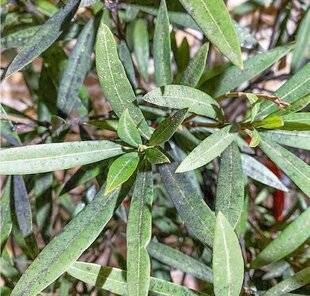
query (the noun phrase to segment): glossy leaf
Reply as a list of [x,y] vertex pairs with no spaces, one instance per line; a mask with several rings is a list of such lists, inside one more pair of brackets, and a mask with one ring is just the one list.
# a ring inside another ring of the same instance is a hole
[[268,68],[284,56],[291,50],[292,50],[292,46],[281,46],[263,53],[260,53],[250,58],[244,62],[244,67],[242,71],[237,66],[231,66],[226,69],[222,74],[218,75],[207,81],[203,84],[201,88],[209,94],[214,97],[218,97],[238,87],[243,83],[247,82]]
[[105,24],[102,18],[97,36],[96,49],[96,62],[97,72],[102,89],[114,112],[115,112],[119,118],[125,110],[128,109],[129,113],[143,135],[148,138],[150,135],[150,130],[146,122],[140,109],[135,104],[135,95],[130,83],[127,78],[123,65],[119,59],[115,40],[111,31]]
[[277,115],[271,115],[260,121],[253,122],[254,127],[257,128],[272,129],[276,129],[282,127],[284,124],[283,118]]
[[128,109],[126,109],[121,116],[119,122],[117,130],[118,136],[125,142],[137,148],[139,144],[143,144],[138,130],[135,124],[128,111]]
[[90,19],[84,27],[77,40],[77,42],[73,50],[70,55],[69,59],[62,76],[59,87],[57,101],[57,105],[58,109],[68,115],[73,111],[73,112],[77,113],[82,116],[87,114],[88,110],[83,104],[78,96],[78,95],[91,64],[91,56],[93,48],[95,33],[95,28],[94,19]]
[[186,117],[188,109],[183,109],[176,112],[171,117],[167,117],[164,121],[162,121],[153,133],[149,141],[148,145],[152,146],[156,146],[161,144],[169,140],[174,134]]
[[163,244],[153,241],[151,241],[147,247],[148,251],[152,257],[164,263],[165,264],[182,271],[191,274],[200,279],[208,282],[212,282],[213,280],[212,272],[211,268],[196,259],[189,256],[175,249]]
[[287,188],[272,171],[265,166],[254,158],[246,154],[242,154],[241,157],[242,163],[242,167],[245,174],[249,177],[259,182],[280,190],[287,192],[288,190]]
[[9,76],[20,70],[33,61],[37,57],[54,43],[62,33],[66,23],[72,18],[79,5],[80,1],[70,0],[69,2],[43,24],[37,31],[25,46],[21,49],[17,55],[10,64],[5,73],[5,77]]
[[294,100],[294,102],[290,103],[290,105],[283,109],[278,110],[272,113],[273,114],[282,115],[280,116],[291,114],[295,112],[297,112],[304,109],[305,108],[310,104],[310,94],[306,95],[305,96],[298,99]]
[[266,265],[284,258],[290,254],[294,251],[300,246],[309,238],[310,234],[310,207],[291,223],[260,253],[251,264],[251,268],[259,268]]
[[0,214],[1,212],[0,219],[0,249],[2,253],[2,248],[6,242],[11,232],[12,228],[11,210],[10,206],[11,194],[11,179],[12,178],[8,177],[4,186],[2,194],[0,201]]
[[215,233],[214,237],[213,260],[212,266],[214,279],[214,292],[216,296],[222,296],[239,295],[242,287],[244,272],[244,263],[238,239],[232,227],[221,212],[219,212],[216,219]]
[[[279,97],[283,100],[289,103],[293,103],[298,99],[305,96],[305,95],[309,94],[310,82],[310,61],[305,66],[294,75],[273,94]],[[277,106],[269,101],[265,101],[262,105],[258,115],[259,118],[262,118],[276,111],[277,111]]]
[[171,51],[170,30],[170,26],[168,13],[166,4],[166,0],[161,0],[161,2],[158,14],[156,18],[155,30],[154,34],[153,47],[153,51],[155,71],[155,81],[157,86],[162,86],[166,85],[171,84],[172,80],[171,61]]
[[288,176],[306,195],[310,196],[310,169],[308,165],[292,153],[287,150],[271,140],[266,138],[263,134],[261,139],[260,147],[267,156]]
[[[76,262],[68,269],[68,273],[72,276],[84,282],[102,289],[107,290],[113,293],[121,295],[126,295],[127,288],[126,279],[126,272],[118,268],[106,267],[97,264],[82,262]],[[150,291],[163,295],[176,296],[190,296],[197,295],[206,296],[206,294],[199,293],[182,286],[172,283],[168,282],[164,280],[151,277],[150,282]]]
[[128,295],[148,295],[148,293],[150,282],[150,274],[151,270],[150,263],[150,259],[146,248],[151,239],[152,231],[152,216],[151,212],[153,199],[153,179],[151,167],[147,165],[143,165],[138,173],[135,184],[133,195],[131,201],[127,229],[127,275],[128,285],[127,287]]
[[208,163],[218,156],[231,144],[235,137],[235,135],[229,132],[231,125],[224,128],[215,132],[209,136],[196,147],[182,162],[179,166],[176,171],[178,173],[189,171],[200,167]]
[[187,86],[175,85],[167,85],[161,88],[157,88],[147,93],[143,98],[143,100],[158,106],[166,107],[170,108],[179,109],[188,108],[188,111],[201,115],[207,116],[211,118],[216,118],[217,116],[216,108],[219,108],[218,103],[206,94],[196,89]]
[[147,159],[151,164],[155,164],[170,163],[170,159],[163,153],[159,147],[153,147],[146,149],[145,154],[145,155]]
[[277,284],[268,290],[264,295],[267,296],[290,295],[288,293],[292,291],[296,290],[310,283],[310,267],[306,267],[306,268],[298,272],[292,276],[287,278],[281,282]]
[[299,25],[298,31],[296,37],[296,43],[292,59],[292,63],[291,65],[293,70],[298,70],[302,64],[304,60],[305,60],[309,57],[310,41],[310,11],[308,10]]
[[244,200],[244,180],[240,154],[238,146],[234,141],[226,149],[222,154],[221,157],[220,169],[217,184],[215,208],[216,213],[221,212],[226,216],[230,224],[235,227],[240,217],[243,208]]
[[127,195],[128,189],[119,190],[105,196],[103,187],[97,194],[94,200],[83,209],[70,223],[65,226],[63,231],[52,240],[41,252],[38,256],[23,274],[17,283],[11,295],[16,296],[23,295],[34,296],[41,292],[46,287],[53,282],[70,267],[93,242],[101,232],[106,224],[111,218],[115,210],[123,198]]
[[110,166],[107,178],[106,193],[112,192],[114,190],[119,187],[131,177],[134,173],[139,163],[139,156],[137,152],[131,152],[123,155],[116,159]]
[[95,162],[122,154],[123,152],[121,146],[112,142],[106,141],[85,141],[81,142],[69,142],[48,144],[32,145],[20,147],[4,149],[0,149],[0,174],[7,175],[19,175],[40,173],[66,169]]
[[205,245],[212,246],[213,240],[215,221],[215,217],[213,213],[204,201],[199,191],[195,188],[190,180],[190,176],[189,173],[178,174],[174,173],[178,163],[168,164],[159,166],[160,175],[164,186],[170,198],[173,202],[181,218],[191,233]]
[[310,130],[310,113],[308,112],[299,112],[297,113],[293,113],[282,116],[284,123],[284,129],[291,130]]
[[135,55],[137,61],[138,67],[143,78],[147,81],[148,79],[148,73],[149,51],[149,39],[147,27],[147,23],[146,21],[142,19],[137,19],[134,24],[133,35],[133,43]]
[[194,87],[196,87],[205,69],[206,65],[207,58],[209,50],[209,43],[204,43],[196,54],[191,60],[189,64],[185,70],[181,79],[180,84],[189,86]]
[[275,131],[271,131],[263,133],[265,137],[266,138],[281,144],[292,147],[301,149],[310,150],[310,132],[308,131],[295,131],[277,130],[273,130]]
[[224,2],[221,0],[197,0],[199,1],[191,0],[180,0],[183,6],[196,22],[209,40],[229,59],[237,66],[242,69],[243,65],[239,40],[237,34]]

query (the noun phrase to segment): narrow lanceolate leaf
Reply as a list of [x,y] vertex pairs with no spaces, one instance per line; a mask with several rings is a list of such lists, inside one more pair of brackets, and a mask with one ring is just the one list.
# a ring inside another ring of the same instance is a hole
[[161,149],[160,147],[150,147],[152,148],[148,148],[145,152],[146,159],[152,164],[159,164],[166,163],[170,163],[170,160]]
[[143,19],[139,19],[135,21],[133,31],[133,43],[135,55],[139,70],[144,80],[148,80],[148,71],[149,53],[150,49],[149,48],[149,38],[147,26],[147,22]]
[[188,108],[188,111],[195,113],[199,115],[203,115],[212,118],[216,118],[217,114],[216,109],[220,107],[217,102],[205,93],[196,89],[187,86],[175,85],[167,85],[161,88],[156,88],[148,93],[142,99],[157,106],[179,109]]
[[84,208],[70,223],[65,226],[63,231],[52,240],[41,252],[24,273],[16,285],[11,295],[14,296],[34,296],[40,293],[46,287],[53,282],[70,267],[93,242],[101,232],[106,224],[111,218],[115,210],[121,201],[126,195],[129,190],[116,191],[105,196],[103,187],[93,201]]
[[305,130],[309,131],[310,129],[310,113],[308,112],[299,112],[297,113],[293,113],[282,116],[284,123],[284,129],[289,130]]
[[185,70],[180,82],[180,84],[189,86],[196,87],[205,69],[209,48],[209,43],[205,43],[199,50],[196,54],[192,59],[189,64]]
[[260,147],[267,156],[288,176],[306,195],[310,196],[310,167],[304,162],[292,153],[285,149],[275,142],[274,142],[262,135],[262,139],[260,143]]
[[58,91],[57,104],[58,109],[66,114],[70,114],[72,111],[81,115],[87,115],[87,108],[83,104],[78,96],[86,75],[90,67],[91,63],[91,56],[93,48],[94,41],[95,29],[94,20],[91,18],[85,26],[79,36],[76,44],[70,56],[67,64],[62,76]]
[[139,172],[135,184],[134,192],[132,197],[128,219],[127,232],[127,272],[128,288],[127,286],[128,295],[143,295],[147,296],[150,283],[150,259],[146,248],[151,239],[152,229],[152,216],[151,211],[153,199],[153,179],[151,167],[150,165],[143,165]]
[[153,133],[149,141],[148,145],[152,146],[156,146],[161,144],[167,141],[171,138],[185,118],[187,113],[188,109],[183,109],[178,111],[173,115],[171,117],[167,117],[164,121],[162,121]]
[[32,218],[31,207],[25,183],[22,176],[13,176],[13,193],[14,207],[15,213],[19,228],[23,237],[25,237],[29,236],[32,232]]
[[230,296],[239,295],[242,286],[244,273],[244,263],[238,239],[232,227],[220,211],[217,216],[214,239],[213,258],[213,263],[212,265],[214,281],[214,292],[216,296]]
[[178,173],[189,171],[200,167],[208,163],[218,156],[231,144],[235,137],[236,136],[228,131],[232,127],[228,126],[216,132],[209,136],[196,147],[182,162],[179,166],[176,171]]
[[310,12],[308,9],[308,11],[302,20],[299,26],[298,31],[296,38],[296,43],[292,59],[292,63],[291,65],[293,70],[298,70],[302,64],[305,59],[309,58],[310,40]]
[[224,3],[224,1],[220,0],[180,0],[183,6],[196,22],[209,40],[229,59],[237,66],[241,69],[243,66],[240,44],[235,28],[229,15],[229,13]]
[[222,74],[218,75],[207,81],[203,84],[201,88],[209,94],[214,97],[218,97],[238,87],[243,83],[247,82],[268,68],[285,55],[292,49],[292,46],[282,46],[263,53],[258,54],[250,58],[244,62],[244,69],[242,70],[235,66],[231,66],[226,69]]
[[107,178],[106,193],[112,192],[112,191],[120,186],[125,182],[132,176],[136,169],[138,165],[139,161],[139,156],[137,152],[130,152],[132,153],[127,153],[121,156],[114,161],[110,167]]
[[[127,291],[126,272],[118,268],[106,267],[97,264],[82,262],[74,262],[68,270],[68,273],[79,280],[102,289],[106,290],[119,295],[126,295]],[[167,281],[152,277],[150,279],[150,291],[157,293],[161,295],[174,296],[192,296],[197,295],[206,296],[206,294],[199,293],[179,285],[171,283]]]
[[298,289],[310,283],[310,267],[308,267],[298,272],[292,276],[287,278],[270,289],[263,295],[268,296],[288,295],[290,294],[285,294]]
[[5,243],[7,240],[11,232],[12,228],[11,210],[10,206],[11,194],[11,181],[10,177],[8,177],[5,184],[0,201],[0,230],[1,228],[0,235],[0,249],[2,253],[2,248]]
[[129,113],[143,135],[148,138],[150,135],[150,130],[139,107],[135,105],[134,101],[135,99],[135,95],[131,85],[126,75],[123,65],[119,59],[115,40],[111,31],[105,24],[103,18],[102,20],[97,34],[96,51],[96,66],[99,79],[102,89],[114,112],[115,112],[119,118],[125,110],[128,109]]
[[197,260],[177,250],[163,244],[157,242],[151,241],[147,248],[150,255],[154,258],[160,261],[165,264],[184,272],[189,273],[202,280],[209,282],[213,282],[212,272],[211,268]]
[[189,174],[176,174],[175,171],[178,163],[168,164],[159,166],[160,175],[164,186],[169,196],[173,202],[181,218],[191,233],[205,245],[212,246],[213,240],[215,221],[215,217],[213,213],[204,201],[198,190],[194,187]]
[[259,254],[251,264],[251,268],[259,268],[266,265],[279,260],[289,255],[300,246],[309,238],[310,234],[310,208],[308,208],[295,220],[288,226]]
[[[283,100],[289,103],[295,102],[296,100],[309,94],[310,84],[310,61],[305,66],[294,75],[273,94],[279,97]],[[261,106],[261,108],[257,116],[260,118],[266,117],[268,115],[276,111],[278,107],[270,101],[265,101]]]
[[30,40],[19,52],[7,69],[5,73],[5,78],[20,70],[31,62],[55,42],[62,33],[66,23],[71,20],[71,19],[78,7],[80,2],[81,1],[71,0],[67,2],[67,4],[56,13],[41,26]]
[[287,188],[272,171],[265,166],[254,158],[248,155],[244,154],[243,153],[241,157],[242,163],[242,167],[245,174],[252,179],[269,186],[283,191],[288,192]]
[[310,132],[308,131],[295,131],[277,130],[273,130],[275,131],[269,131],[262,134],[266,137],[264,138],[270,139],[284,145],[301,149],[310,150]]
[[125,142],[137,148],[139,144],[143,144],[138,130],[135,124],[128,111],[128,109],[126,109],[121,116],[118,124],[117,133],[120,138]]
[[256,128],[273,129],[279,128],[283,126],[284,124],[284,122],[281,116],[275,115],[271,115],[265,118],[265,119],[253,122],[253,126]]
[[281,115],[282,116],[294,113],[304,109],[305,108],[310,104],[310,94],[308,94],[298,99],[294,100],[294,102],[290,103],[290,105],[283,109],[278,110],[272,113],[273,114]]
[[240,154],[238,146],[236,142],[232,142],[221,155],[221,159],[219,175],[217,185],[216,200],[215,207],[216,213],[221,211],[227,218],[230,224],[234,227],[237,223],[240,217],[243,208],[244,198],[244,180]]
[[170,26],[168,13],[166,4],[166,0],[161,0],[161,2],[158,14],[156,18],[155,30],[154,34],[153,47],[153,51],[155,71],[155,81],[157,86],[162,86],[166,85],[171,84],[172,80],[171,61],[171,51],[170,30]]
[[4,149],[0,149],[0,174],[5,175],[19,175],[40,173],[66,169],[95,162],[122,154],[122,147],[119,145],[109,141],[84,141],[82,142],[69,142],[48,144],[32,145],[20,147]]

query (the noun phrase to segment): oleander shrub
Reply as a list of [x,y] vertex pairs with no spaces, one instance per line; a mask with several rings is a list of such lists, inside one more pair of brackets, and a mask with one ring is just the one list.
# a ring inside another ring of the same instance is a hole
[[309,25],[309,1],[264,1],[180,0],[79,1],[17,0],[1,0],[1,19],[2,85],[11,86],[18,76],[30,97],[25,108],[18,107],[19,98],[4,99],[0,109],[1,125],[0,173],[2,182],[1,213],[1,295],[23,296],[44,295],[212,295],[218,296],[251,295],[309,295],[310,270],[309,263],[310,213],[309,207],[310,183],[309,155],[310,143],[310,118],[307,107],[310,101]]

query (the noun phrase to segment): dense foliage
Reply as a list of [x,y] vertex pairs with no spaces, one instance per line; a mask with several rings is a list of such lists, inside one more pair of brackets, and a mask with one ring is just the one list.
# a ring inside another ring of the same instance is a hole
[[[1,51],[10,62],[3,70],[2,79],[6,81],[21,74],[31,97],[30,109],[21,110],[5,103],[0,106],[1,124],[0,176],[3,183],[1,202],[1,294],[14,296],[53,295],[203,295],[230,296],[241,295],[309,295],[310,272],[309,259],[310,213],[309,205],[310,187],[309,151],[310,147],[310,117],[307,110],[310,99],[310,65],[309,61],[310,15],[307,1],[280,1],[248,0],[229,11],[223,0],[163,0],[93,1],[2,0],[1,13],[2,26]],[[90,76],[95,82],[91,87],[100,87],[102,92],[96,100],[87,81]],[[266,14],[272,17],[271,32],[262,19]],[[257,19],[246,27],[241,21]]]

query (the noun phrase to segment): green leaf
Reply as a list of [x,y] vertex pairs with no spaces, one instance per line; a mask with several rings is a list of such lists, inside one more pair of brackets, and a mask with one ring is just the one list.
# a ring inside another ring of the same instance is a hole
[[248,155],[242,153],[241,157],[242,163],[242,167],[245,174],[249,177],[259,182],[280,190],[285,191],[283,192],[288,192],[287,188],[272,171],[265,166],[254,158]]
[[21,49],[17,55],[10,64],[5,73],[5,78],[11,75],[20,70],[31,62],[54,43],[62,33],[66,24],[70,21],[78,7],[80,2],[81,1],[71,0],[69,2],[43,24],[37,31],[27,44]]
[[153,180],[152,171],[149,165],[143,165],[138,173],[135,184],[134,191],[131,201],[127,229],[127,272],[128,288],[127,286],[128,295],[148,295],[148,293],[150,282],[150,259],[146,248],[151,239],[152,231],[152,216],[151,212],[153,199]]
[[112,142],[102,140],[104,141],[94,141],[72,142],[57,143],[47,144],[31,145],[20,147],[9,148],[0,150],[0,174],[7,175],[19,175],[40,173],[66,169],[95,162],[122,154],[123,152],[121,146]]
[[244,263],[238,239],[232,227],[221,212],[219,212],[216,219],[213,253],[213,261],[212,265],[214,280],[214,292],[216,296],[222,296],[239,295],[242,287],[244,272]]
[[170,198],[173,202],[181,218],[191,233],[205,245],[212,246],[213,240],[215,221],[215,217],[213,213],[204,201],[198,190],[192,184],[189,173],[181,174],[176,174],[175,171],[178,163],[172,163],[159,166],[160,175],[164,186]]
[[293,113],[302,110],[307,107],[310,103],[310,94],[307,95],[298,99],[294,100],[294,102],[290,103],[290,105],[283,109],[278,110],[272,113],[272,114],[281,115],[281,116]]
[[170,159],[160,150],[160,147],[153,147],[146,149],[145,154],[147,159],[151,164],[155,164],[170,163]]
[[[127,288],[126,279],[126,272],[118,268],[106,267],[97,264],[82,262],[76,262],[68,269],[68,273],[72,276],[84,282],[102,289],[107,290],[113,293],[120,295],[126,295]],[[190,296],[197,295],[206,296],[206,294],[199,293],[182,286],[172,283],[166,281],[158,278],[151,277],[150,282],[150,291],[157,293],[161,295],[178,296]]]
[[177,109],[189,108],[189,112],[195,113],[199,115],[203,115],[212,118],[216,118],[217,114],[216,109],[220,107],[217,102],[208,95],[198,90],[191,87],[178,85],[167,85],[160,88],[156,88],[146,94],[142,99],[157,106],[172,108]]
[[302,65],[303,61],[309,58],[310,38],[310,11],[308,10],[299,25],[296,37],[296,43],[295,48],[293,54],[291,66],[294,71],[298,70]]
[[1,253],[3,247],[7,240],[11,232],[12,228],[11,210],[10,206],[11,194],[11,179],[12,178],[8,177],[5,184],[3,189],[2,194],[0,201],[0,230],[1,228],[0,235],[0,247]]
[[133,86],[137,86],[137,80],[135,75],[135,71],[133,63],[131,54],[125,41],[121,41],[118,46],[118,51],[119,57],[125,69],[127,75],[130,81]]
[[158,14],[156,18],[155,30],[154,34],[153,47],[153,51],[155,71],[155,80],[157,86],[162,86],[166,85],[171,84],[172,80],[171,61],[171,51],[170,30],[170,26],[168,13],[166,4],[166,0],[161,0],[161,2]]
[[147,81],[148,79],[148,74],[149,52],[150,51],[149,44],[149,38],[146,20],[140,19],[139,19],[135,21],[133,31],[133,41],[134,51],[139,70],[143,78]]
[[130,178],[134,173],[139,163],[139,156],[137,152],[131,152],[123,155],[117,158],[112,164],[109,169],[108,175],[107,178],[106,193],[112,192],[114,190],[120,186]]
[[[305,66],[294,75],[275,92],[274,95],[279,97],[283,100],[289,103],[294,103],[298,99],[305,96],[305,95],[309,94],[310,82],[310,61]],[[278,107],[272,102],[266,100],[261,106],[261,108],[258,114],[258,117],[261,118],[265,117],[270,114],[276,111]]]
[[209,50],[209,43],[205,43],[205,44],[201,46],[199,50],[196,54],[191,60],[189,64],[185,70],[181,79],[180,84],[189,86],[194,87],[196,87],[205,69],[206,65],[207,58]]
[[306,268],[298,272],[292,276],[287,278],[283,281],[277,284],[268,290],[263,296],[267,296],[289,295],[290,294],[285,294],[298,289],[310,283],[310,267],[306,267]]
[[115,191],[108,195],[104,195],[104,187],[98,192],[94,200],[83,209],[70,223],[65,226],[63,231],[52,240],[41,252],[38,256],[23,274],[12,292],[11,296],[19,296],[21,295],[34,296],[38,294],[46,287],[53,282],[71,266],[93,242],[96,239],[112,216],[115,210],[119,204],[126,195],[129,189],[127,187],[120,191]]
[[310,169],[308,165],[292,153],[287,150],[276,143],[267,138],[261,133],[262,139],[260,145],[260,147],[267,156],[288,176],[306,195],[310,196]]
[[117,129],[118,136],[125,142],[135,147],[138,147],[138,145],[142,144],[142,141],[138,130],[135,124],[128,111],[128,109],[125,109],[125,110],[121,116],[119,122]]
[[267,246],[255,259],[251,264],[251,268],[259,268],[266,265],[284,258],[290,254],[305,242],[309,238],[310,234],[310,207],[291,223],[269,244]]
[[309,131],[310,129],[310,113],[308,112],[299,112],[297,113],[293,113],[282,116],[284,123],[284,127],[285,129],[294,130],[292,129],[298,130],[302,130],[304,129]]
[[125,110],[128,109],[129,113],[140,131],[146,138],[149,138],[151,132],[147,124],[139,107],[135,105],[135,95],[130,83],[127,78],[123,65],[119,59],[115,40],[111,31],[105,24],[103,18],[102,20],[97,34],[96,51],[96,66],[99,80],[105,96],[111,105],[114,112],[115,112],[119,118]]
[[222,212],[226,216],[230,224],[235,227],[240,217],[243,208],[244,200],[244,180],[240,154],[238,146],[236,142],[234,142],[229,145],[221,155],[221,159],[219,175],[217,183],[216,199],[215,206],[215,213]]
[[13,176],[13,194],[14,206],[15,214],[17,219],[18,225],[22,235],[24,238],[32,234],[32,218],[31,207],[25,183],[22,176]]
[[209,136],[196,147],[182,162],[179,166],[176,171],[178,173],[189,171],[200,167],[208,163],[218,156],[231,144],[235,137],[235,135],[229,132],[231,126],[228,126],[222,129],[215,132]]
[[77,40],[77,42],[73,50],[70,55],[68,62],[62,76],[59,87],[57,99],[57,106],[59,110],[68,115],[73,111],[77,113],[81,116],[87,115],[88,111],[86,107],[83,104],[78,96],[80,90],[82,86],[87,73],[91,65],[91,56],[93,48],[94,42],[95,32],[95,28],[94,19],[90,19],[84,27]]
[[199,279],[209,282],[213,282],[212,270],[208,266],[193,258],[177,250],[163,244],[153,241],[151,241],[148,246],[147,249],[150,255],[154,258],[158,260],[167,265],[187,273],[191,274]]
[[264,132],[263,134],[266,138],[281,144],[292,147],[301,149],[310,150],[310,132],[308,131],[291,131],[279,130],[276,130],[272,131]]
[[254,127],[257,128],[271,129],[275,129],[283,126],[284,124],[283,118],[277,115],[271,115],[260,121],[257,121],[253,122]]
[[2,50],[4,50],[12,48],[19,48],[26,45],[40,28],[40,26],[32,26],[30,27],[24,28],[12,33],[5,36],[0,39],[1,45]]
[[290,46],[281,46],[263,53],[258,54],[248,59],[244,62],[244,67],[242,71],[237,67],[232,65],[225,70],[222,74],[218,75],[207,81],[203,84],[201,88],[209,94],[214,97],[218,97],[223,95],[228,92],[238,87],[242,84],[250,80],[268,68],[288,53],[294,47]]
[[197,23],[206,36],[220,51],[238,67],[242,69],[243,65],[240,46],[238,37],[228,11],[223,1],[221,0],[179,0],[187,11]]
[[175,114],[170,117],[168,117],[163,121],[158,126],[153,133],[148,143],[148,145],[152,146],[156,146],[161,144],[167,141],[171,138],[182,123],[186,117],[188,109],[183,109],[176,112],[175,113]]

